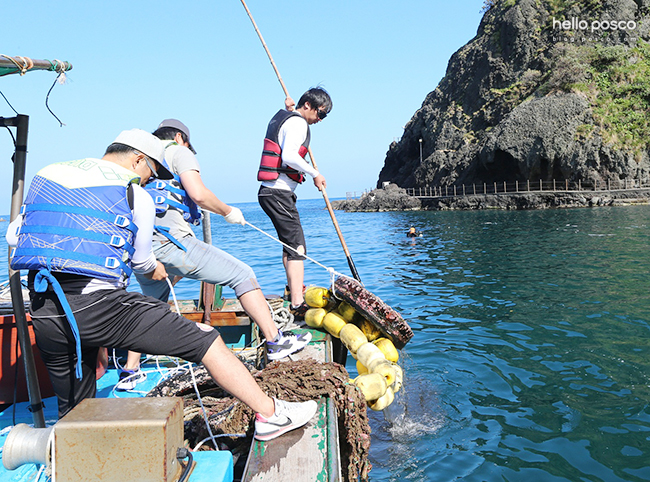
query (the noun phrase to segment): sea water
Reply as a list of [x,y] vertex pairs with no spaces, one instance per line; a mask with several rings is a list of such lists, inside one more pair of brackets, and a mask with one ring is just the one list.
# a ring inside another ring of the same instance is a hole
[[[372,430],[370,481],[650,481],[650,206],[588,209],[529,211],[335,213],[352,258],[363,284],[406,318],[415,336],[400,353],[406,381],[395,402],[384,412],[369,412]],[[220,216],[211,216],[213,243],[253,266],[265,293],[282,293],[285,282],[279,243],[251,228],[226,224]],[[305,262],[306,284],[329,285],[333,271],[350,275],[349,265],[322,199],[298,201],[307,238],[308,256],[319,263]],[[249,222],[274,236],[271,224],[256,203],[238,204]],[[178,299],[198,297],[198,283],[184,279],[175,286]],[[412,224],[423,236],[411,239],[405,236]],[[350,357],[347,366],[352,377],[356,374],[354,362]],[[1,260],[0,270],[6,273],[6,260]]]

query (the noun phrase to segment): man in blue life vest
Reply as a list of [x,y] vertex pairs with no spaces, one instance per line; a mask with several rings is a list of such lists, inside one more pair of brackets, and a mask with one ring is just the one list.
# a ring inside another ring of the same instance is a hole
[[257,439],[268,440],[305,424],[315,414],[317,402],[290,403],[271,398],[262,391],[246,368],[230,351],[215,328],[187,320],[171,311],[167,303],[125,289],[132,271],[155,280],[164,280],[167,276],[164,266],[156,260],[151,246],[156,209],[151,197],[142,187],[151,179],[172,179],[173,175],[163,166],[164,151],[159,139],[142,130],[135,129],[121,132],[100,160],[91,158],[53,164],[41,169],[32,181],[21,213],[9,226],[6,237],[9,246],[15,246],[10,266],[16,270],[29,270],[30,308],[37,344],[58,399],[59,416],[63,416],[82,400],[96,395],[95,370],[99,347],[112,347],[180,357],[191,362],[203,363],[216,383],[256,411],[255,430]]
[[291,248],[283,247],[282,259],[286,274],[292,313],[301,317],[308,309],[303,297],[304,266],[303,262],[306,251],[305,238],[296,204],[297,197],[294,192],[297,186],[305,180],[305,174],[311,175],[315,186],[320,190],[326,187],[325,178],[305,160],[310,140],[310,126],[323,120],[332,108],[332,102],[328,93],[320,87],[310,89],[302,95],[295,110],[293,106],[293,100],[288,97],[285,102],[286,110],[278,111],[268,125],[257,181],[262,181],[258,194],[259,204],[272,221],[280,240]]
[[[244,310],[259,327],[266,339],[267,356],[269,360],[278,360],[304,348],[311,339],[311,333],[299,334],[278,330],[271,312],[253,271],[248,265],[222,250],[196,238],[189,224],[198,224],[201,217],[198,207],[223,216],[226,222],[245,225],[245,220],[241,210],[222,201],[203,183],[197,158],[190,140],[190,132],[186,125],[175,119],[164,119],[154,132],[164,150],[164,163],[174,176],[172,180],[156,180],[148,184],[146,189],[151,195],[156,206],[155,232],[153,236],[153,250],[157,260],[162,263],[169,274],[229,287],[233,289]],[[135,273],[144,294],[165,301],[170,297],[170,287],[165,280],[152,279]],[[130,352],[122,375],[124,381],[118,388],[132,389],[138,379],[140,353]]]

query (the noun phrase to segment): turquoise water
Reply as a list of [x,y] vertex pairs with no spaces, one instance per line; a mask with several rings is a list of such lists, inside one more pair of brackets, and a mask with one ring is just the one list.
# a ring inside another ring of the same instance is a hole
[[[650,481],[650,313],[649,206],[519,212],[335,213],[359,273],[366,287],[404,315],[416,335],[401,353],[406,379],[400,396],[387,412],[372,412],[371,481]],[[255,270],[266,293],[282,293],[285,277],[280,267],[280,246],[251,228],[230,225],[213,216],[213,243],[248,262]],[[348,275],[347,263],[322,200],[299,201],[310,256],[324,265]],[[249,222],[272,234],[272,227],[256,203],[239,204]],[[328,271],[308,262],[305,267],[307,284],[329,284]],[[176,288],[178,298],[196,297],[198,289],[195,282],[181,281]],[[424,236],[411,241],[404,235],[412,223]],[[354,375],[354,363],[348,362],[348,369]],[[6,260],[0,261],[4,273]]]

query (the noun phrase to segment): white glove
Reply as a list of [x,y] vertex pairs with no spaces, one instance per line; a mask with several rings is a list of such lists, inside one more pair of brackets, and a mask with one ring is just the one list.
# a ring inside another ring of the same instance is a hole
[[226,215],[224,217],[227,222],[233,224],[238,224],[245,225],[246,223],[244,216],[240,209],[236,207],[231,207],[231,211]]

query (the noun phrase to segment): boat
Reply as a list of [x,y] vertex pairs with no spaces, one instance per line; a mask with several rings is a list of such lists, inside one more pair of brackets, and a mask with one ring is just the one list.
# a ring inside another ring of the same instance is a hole
[[[211,438],[192,443],[193,469],[187,481],[224,481],[286,480],[290,476],[297,480],[320,480],[343,481],[342,468],[337,408],[330,396],[320,396],[317,416],[304,427],[267,442],[254,441],[249,429],[221,443],[223,433],[214,433],[220,450],[213,450]],[[133,390],[125,392],[114,389],[119,377],[119,358],[127,355],[118,351],[109,353],[109,365],[102,373],[98,372],[97,399],[85,401],[57,422],[57,402],[51,391],[46,372],[37,348],[33,343],[33,353],[43,395],[45,426],[85,424],[83,438],[87,451],[74,454],[74,459],[80,461],[86,473],[92,473],[87,458],[95,458],[102,450],[86,441],[98,439],[99,435],[89,436],[95,426],[101,432],[119,429],[126,433],[119,440],[129,439],[131,443],[124,445],[124,451],[139,450],[140,457],[129,456],[137,468],[156,452],[146,439],[140,440],[141,428],[129,425],[135,422],[126,415],[146,410],[154,412],[149,422],[163,426],[170,423],[167,416],[155,413],[160,408],[151,393],[161,394],[169,385],[187,380],[190,373],[197,379],[195,384],[188,383],[189,392],[194,392],[194,387],[201,391],[204,404],[214,403],[214,386],[206,372],[181,360],[164,357],[144,357],[142,367],[148,378]],[[215,303],[211,304],[208,323],[218,327],[228,345],[249,364],[256,364],[262,351],[256,349],[259,335],[236,300],[220,298],[217,286]],[[332,355],[331,338],[328,334],[307,328],[298,328],[311,331],[314,336],[310,345],[284,362],[274,362],[267,367],[286,374],[283,364],[288,363],[304,371],[313,366],[334,368],[340,365],[329,362]],[[33,425],[26,390],[19,390],[17,403],[13,403],[5,396],[2,401],[4,409],[0,414],[0,445],[4,445],[12,429],[20,424]],[[28,463],[12,471],[0,465],[0,482],[48,481],[47,464]],[[178,390],[180,396],[165,399],[182,400],[180,411],[185,413],[185,430],[194,423],[200,433],[206,432],[203,416],[198,409],[193,416],[189,415],[197,399]],[[14,379],[8,376],[19,371],[19,380],[24,375],[22,353],[18,347],[19,357],[3,363],[1,380],[7,396],[14,392],[8,389]],[[4,315],[0,331],[12,335],[3,337],[2,353],[15,353],[17,346],[15,321],[12,315]],[[185,317],[202,322],[207,313],[200,300],[179,300],[178,307]],[[126,453],[120,452],[118,457],[108,461],[106,471],[128,470],[122,461]],[[278,297],[269,297],[268,301],[277,313],[287,311],[288,303]],[[59,460],[57,480],[84,480],[66,478],[73,469]],[[339,368],[339,386],[346,382],[347,372]],[[135,400],[154,403],[144,409],[134,405]],[[98,480],[125,480],[100,473]],[[181,463],[178,471],[171,479],[141,479],[146,480],[179,480]],[[226,394],[222,399],[227,405],[234,402]],[[16,456],[10,453],[11,460],[25,456],[21,452]],[[42,453],[45,449],[41,446],[32,450]],[[63,453],[64,460],[70,460],[72,455]],[[236,443],[232,450],[227,450],[230,442]],[[98,408],[104,414],[97,419]],[[181,435],[181,443],[188,435]],[[34,456],[30,448],[28,458]],[[3,449],[3,460],[8,453]],[[117,442],[109,438],[110,445]],[[169,309],[177,309],[172,303]],[[110,401],[117,405],[105,405]],[[159,465],[163,464],[161,455]]]
[[[141,364],[148,377],[132,391],[117,391],[120,363],[127,354],[108,347],[100,352],[97,367],[97,398],[84,400],[61,419],[57,421],[57,404],[35,341],[25,303],[24,285],[19,273],[9,269],[8,287],[11,294],[11,307],[5,306],[0,322],[2,363],[0,369],[0,443],[3,463],[0,467],[0,482],[96,480],[104,481],[149,480],[208,482],[311,480],[343,481],[367,480],[371,465],[367,458],[370,443],[366,396],[359,390],[360,384],[350,380],[345,367],[349,346],[338,337],[345,320],[335,332],[318,327],[300,325],[294,329],[312,332],[312,342],[300,352],[268,364],[259,333],[237,300],[223,298],[220,287],[203,283],[197,300],[170,301],[170,307],[192,321],[217,326],[227,345],[250,369],[267,394],[290,400],[318,399],[318,413],[307,425],[265,443],[252,438],[252,411],[215,385],[205,370],[182,360],[165,357],[146,357]],[[393,336],[399,349],[413,336],[401,317],[372,296],[352,278],[335,287],[347,295],[347,301],[368,317],[384,317],[397,327],[386,327],[385,336]],[[27,146],[28,116],[18,115],[14,118],[0,118],[0,126],[17,128],[11,218],[17,216],[22,203]],[[63,73],[73,67],[67,62],[34,61],[23,57],[0,58],[0,75],[37,68]],[[277,323],[287,326],[293,322],[286,300],[272,295],[267,298]],[[203,220],[204,241],[211,242],[208,213]],[[372,350],[372,362],[385,367],[389,364]],[[332,296],[326,303],[330,311],[337,309]],[[388,386],[384,380],[382,397]]]

